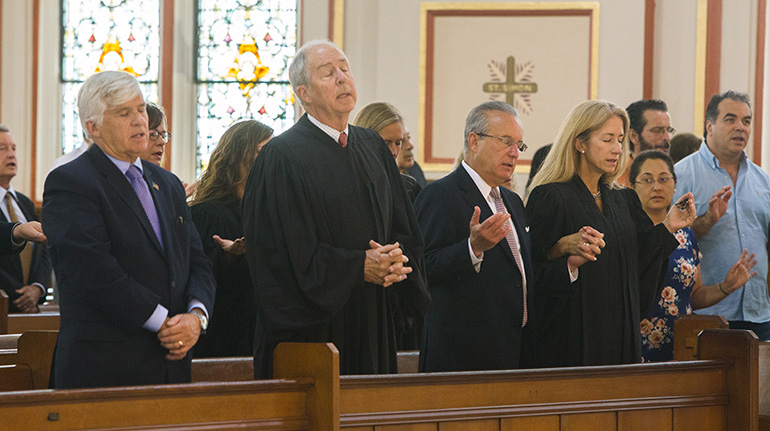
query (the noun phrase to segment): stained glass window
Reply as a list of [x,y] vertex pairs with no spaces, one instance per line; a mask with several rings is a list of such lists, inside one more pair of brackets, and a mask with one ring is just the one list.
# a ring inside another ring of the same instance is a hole
[[146,100],[158,102],[158,90],[160,41],[160,0],[62,0],[61,45],[62,119],[62,150],[66,153],[79,146],[82,141],[82,131],[77,111],[77,94],[84,81],[94,73],[105,70],[122,70],[134,75],[141,83]]
[[289,85],[288,66],[296,51],[297,15],[297,0],[198,0],[196,13],[197,47],[196,79],[198,84],[197,107],[197,144],[196,169],[198,174],[207,166],[210,155],[224,131],[232,124],[242,119],[254,119],[272,127],[276,134],[288,129],[294,122],[294,96]]

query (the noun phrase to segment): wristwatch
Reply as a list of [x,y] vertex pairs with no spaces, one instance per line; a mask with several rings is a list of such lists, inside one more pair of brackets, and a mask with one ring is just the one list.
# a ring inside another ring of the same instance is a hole
[[192,310],[189,312],[199,319],[201,327],[201,333],[205,333],[207,329],[208,325],[208,320],[206,316],[200,309],[196,308]]

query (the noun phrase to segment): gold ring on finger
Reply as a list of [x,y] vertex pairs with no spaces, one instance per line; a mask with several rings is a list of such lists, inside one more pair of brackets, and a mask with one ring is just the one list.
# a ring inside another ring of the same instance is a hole
[[179,340],[178,343],[180,347],[183,347],[184,345],[183,341],[181,340]]

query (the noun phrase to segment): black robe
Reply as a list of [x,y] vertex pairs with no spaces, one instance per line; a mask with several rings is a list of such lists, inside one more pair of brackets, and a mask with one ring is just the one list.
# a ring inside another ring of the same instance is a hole
[[200,235],[204,250],[212,262],[212,268],[217,285],[214,309],[210,316],[208,331],[201,335],[193,350],[193,357],[224,357],[253,355],[253,345],[256,320],[256,302],[248,264],[244,256],[234,264],[229,262],[221,248],[211,237],[216,234],[225,239],[234,240],[243,236],[240,208],[240,201],[235,200],[230,202],[222,201],[201,202],[191,207],[192,219]]
[[[538,186],[531,193],[527,206],[535,273],[535,311],[533,315],[536,338],[536,363],[542,367],[635,363],[641,360],[640,316],[652,303],[663,282],[669,255],[679,244],[662,223],[655,227],[644,211],[635,192],[630,189],[611,189],[600,183],[603,208],[601,212],[582,180],[576,175],[571,181]],[[567,256],[548,261],[547,253],[560,238],[578,231],[584,226],[590,226],[603,233],[606,245],[595,262],[587,262],[580,267],[578,281],[571,283],[567,274],[556,270],[567,265]]]
[[[340,372],[344,374],[396,373],[394,308],[398,306],[401,316],[423,316],[430,300],[424,276],[423,241],[394,159],[380,137],[370,130],[349,126],[348,147],[343,148],[303,116],[294,126],[268,143],[257,158],[247,182],[243,203],[243,218],[248,260],[254,282],[258,307],[258,319],[255,343],[255,378],[265,378],[272,374],[272,351],[279,342],[333,342],[340,353]],[[407,280],[387,288],[364,282],[364,258],[371,239],[383,244],[398,242],[410,260],[409,264],[413,269]]]

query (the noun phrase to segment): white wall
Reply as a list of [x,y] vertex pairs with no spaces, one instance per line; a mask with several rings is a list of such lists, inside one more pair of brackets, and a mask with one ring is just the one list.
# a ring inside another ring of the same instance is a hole
[[[37,101],[32,101],[32,0],[1,0],[3,5],[0,38],[2,45],[2,93],[0,121],[10,126],[19,145],[20,172],[13,185],[26,194],[31,183],[30,148],[32,114],[36,111],[38,116],[37,188],[36,197],[41,198],[43,180],[48,168],[57,155],[59,134],[56,122],[60,117],[58,87],[58,0],[40,0],[39,96]],[[413,135],[418,135],[420,0],[346,0],[345,5],[344,49],[351,61],[359,93],[358,108],[379,100],[389,101],[401,110]],[[700,0],[658,1],[656,9],[655,52],[653,95],[668,101],[675,128],[700,134],[701,127],[695,127],[695,93],[697,10]],[[644,1],[600,0],[598,97],[613,101],[623,106],[642,97],[644,48]],[[176,30],[174,62],[173,147],[172,170],[187,182],[193,179],[195,154],[194,149],[195,88],[192,75],[193,24],[192,20],[193,0],[176,0],[175,5]],[[753,93],[757,0],[723,1],[721,83],[722,87]],[[301,41],[328,37],[329,0],[300,0]],[[770,115],[768,101],[769,91],[765,91],[765,125]],[[763,153],[766,167],[770,162],[770,149]],[[766,68],[766,83],[770,86],[770,68]],[[433,178],[440,177],[444,172],[426,173]],[[490,3],[482,0],[468,0],[467,3]],[[770,44],[766,44],[768,51],[766,58],[770,59]],[[524,184],[523,176],[516,179],[519,184]],[[765,142],[770,129],[765,126]],[[473,37],[473,29],[468,29],[468,36]],[[458,61],[462,61],[462,53],[458,51]]]
[[4,0],[2,7],[2,21],[0,25],[0,38],[2,59],[0,75],[0,122],[8,127],[17,145],[18,173],[12,184],[15,189],[30,196],[30,172],[33,106],[31,102],[33,74],[32,69],[32,26],[26,24],[32,22],[32,2],[24,0]]

